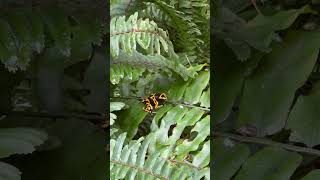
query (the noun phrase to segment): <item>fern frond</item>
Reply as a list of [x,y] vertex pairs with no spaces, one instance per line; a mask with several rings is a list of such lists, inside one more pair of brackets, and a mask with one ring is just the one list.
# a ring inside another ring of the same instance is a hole
[[131,65],[123,64],[111,64],[110,67],[110,82],[113,84],[119,84],[121,80],[122,79],[130,81],[135,81],[139,79],[139,78],[146,69],[143,67],[132,67]]
[[[119,55],[120,49],[129,54],[133,53],[135,51],[140,47],[141,48],[147,51],[148,54],[155,55],[155,54],[160,55],[161,53],[161,49],[167,53],[170,57],[177,59],[177,55],[175,54],[173,46],[166,31],[160,28],[158,28],[156,23],[148,19],[142,20],[144,19],[138,19],[138,13],[133,14],[135,15],[131,15],[126,21],[125,16],[115,17],[111,19],[110,26],[110,38],[111,56],[116,57]],[[136,47],[137,43],[139,47]]]
[[145,4],[140,0],[111,0],[110,5],[110,16],[113,17],[126,15],[130,15],[133,11],[137,11],[137,8],[144,8],[145,6]]
[[195,37],[201,35],[201,31],[194,22],[190,21],[190,19],[186,18],[184,13],[175,9],[174,7],[162,1],[155,0],[154,3],[147,3],[148,7],[139,13],[139,16],[152,19],[159,24],[170,31],[171,35],[175,40],[175,45],[179,52],[186,52],[190,56],[195,55],[195,48],[203,44],[203,41]]
[[148,150],[150,146],[150,144],[153,140],[153,136],[148,136],[145,138],[140,138],[140,139],[131,141],[127,144],[125,141],[126,133],[124,133],[119,135],[117,139],[111,139],[110,144],[110,150],[111,164],[110,169],[111,175],[110,179],[174,179],[200,179],[205,176],[204,172],[196,168],[191,167],[193,166],[185,163],[160,157],[159,152],[152,153],[150,154]]
[[209,21],[210,17],[210,1],[206,0],[168,0],[172,6],[173,6],[178,10],[184,12],[184,18],[189,20],[197,25],[197,29],[201,30],[201,35],[197,36],[198,43],[200,43],[197,47],[195,51],[196,55],[197,55],[199,60],[202,60],[202,62],[208,62],[209,60],[209,54],[210,50],[209,46],[210,42],[209,43],[210,37],[210,25]]
[[[165,108],[160,109],[154,118],[152,124],[151,128],[153,133],[155,134],[156,140],[152,147],[153,151],[161,152],[161,156],[168,158],[175,155],[178,160],[182,160],[188,157],[190,152],[197,151],[201,143],[205,142],[205,139],[209,136],[210,126],[210,116],[206,116],[202,118],[205,112],[197,108],[182,108],[178,106],[173,107],[168,106]],[[188,126],[195,126],[189,133],[196,132],[198,133],[195,139],[191,141],[185,140],[181,143],[179,139],[183,139],[182,134]],[[173,127],[170,126],[174,126],[172,133],[169,137],[169,129]],[[204,129],[198,129],[202,127]]]
[[[172,61],[160,55],[144,55],[138,52],[134,52],[130,55],[120,50],[117,58],[112,59],[111,63],[112,63],[111,67],[113,74],[111,73],[110,79],[113,84],[117,84],[125,75],[130,75],[131,73],[130,69],[131,69],[137,72],[132,72],[132,74],[137,73],[140,75],[147,69],[149,70],[169,72],[175,72],[181,76],[184,80],[188,80],[188,78],[194,78],[197,73],[197,69],[193,67],[187,68],[178,62]],[[132,68],[127,67],[129,64]],[[134,69],[134,67],[138,69]]]
[[182,101],[188,104],[196,104],[200,103],[202,107],[210,107],[210,90],[209,86],[210,72],[208,71],[201,71],[194,79],[190,79],[186,82],[179,80],[169,89],[168,93],[168,97],[173,101]]
[[110,125],[113,125],[114,124],[114,120],[118,118],[117,117],[114,113],[111,112],[116,111],[118,111],[122,109],[125,105],[124,103],[120,102],[110,102]]

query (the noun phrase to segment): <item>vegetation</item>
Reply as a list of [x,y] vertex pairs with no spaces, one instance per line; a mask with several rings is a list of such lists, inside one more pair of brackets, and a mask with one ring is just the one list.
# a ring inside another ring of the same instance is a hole
[[0,179],[9,180],[29,179],[34,180],[50,179],[54,180],[87,179],[101,180],[106,178],[107,160],[106,154],[103,148],[106,142],[105,133],[101,127],[106,107],[106,90],[105,83],[107,79],[105,75],[107,62],[105,53],[106,43],[102,40],[107,39],[103,27],[105,23],[102,11],[91,6],[79,7],[84,5],[84,1],[77,5],[70,6],[64,3],[60,4],[54,1],[39,2],[31,1],[1,1],[0,24],[0,142]]
[[[209,35],[209,1],[205,0],[188,1],[180,0],[112,0],[110,6],[111,10],[110,35],[110,52],[111,56],[110,65],[110,119],[111,127],[110,156],[110,179],[210,179],[209,163],[210,159],[210,142],[209,138],[210,128],[210,93],[209,80],[210,76],[209,55],[210,48]],[[167,100],[162,107],[155,109],[150,113],[143,111],[146,105],[142,103],[142,98],[147,97],[153,93],[163,93],[167,94]]]
[[214,87],[214,132],[212,153],[213,157],[212,177],[216,180],[234,179],[239,180],[262,179],[271,180],[290,179],[315,180],[320,179],[319,166],[320,147],[319,98],[319,55],[320,41],[319,22],[320,2],[315,0],[305,1],[292,0],[276,1],[224,0],[226,1],[214,1],[213,33],[214,45],[213,49]]

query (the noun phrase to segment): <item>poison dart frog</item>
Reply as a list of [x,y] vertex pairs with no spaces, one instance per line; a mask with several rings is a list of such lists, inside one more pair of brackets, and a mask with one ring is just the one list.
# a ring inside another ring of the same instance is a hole
[[165,93],[154,93],[156,94],[152,94],[148,97],[143,98],[143,101],[141,102],[145,103],[146,107],[145,106],[144,111],[151,113],[152,113],[154,109],[157,109],[163,106],[164,103],[167,99],[167,97]]

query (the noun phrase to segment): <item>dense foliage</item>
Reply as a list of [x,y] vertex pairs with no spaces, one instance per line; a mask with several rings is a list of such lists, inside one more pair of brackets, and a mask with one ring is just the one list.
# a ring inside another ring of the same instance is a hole
[[105,133],[101,127],[106,107],[106,67],[105,36],[103,17],[94,13],[89,17],[86,10],[63,6],[57,3],[46,5],[32,1],[17,1],[0,2],[0,84],[0,179],[11,180],[27,179],[36,180],[50,179],[54,180],[91,179],[101,180],[106,178],[107,158],[104,149],[105,141]]
[[309,1],[292,0],[288,1],[274,1],[227,0],[213,2],[214,13],[212,20],[212,29],[214,42],[213,53],[213,66],[215,70],[214,79],[214,100],[215,106],[213,127],[214,131],[213,147],[212,151],[213,159],[212,177],[216,180],[226,179],[247,180],[265,179],[269,180],[292,179],[315,180],[320,179],[319,166],[320,129],[319,88],[319,57],[320,39],[319,22],[320,2],[315,0]]
[[[110,152],[110,179],[202,179],[210,179],[209,167],[210,147],[209,135],[210,131],[210,92],[209,81],[210,77],[209,54],[210,48],[209,31],[209,1],[205,0],[188,1],[180,0],[112,0],[110,6],[111,17],[110,26],[110,52],[111,56],[110,65],[110,112],[111,131]],[[152,93],[164,93],[168,96],[165,104],[151,113],[147,113],[143,109],[145,105],[141,102],[142,97],[148,96]]]

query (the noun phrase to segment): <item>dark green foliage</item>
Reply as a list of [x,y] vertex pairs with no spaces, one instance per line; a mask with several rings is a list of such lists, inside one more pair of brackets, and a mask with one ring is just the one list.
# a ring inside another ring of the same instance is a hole
[[17,6],[4,8],[0,16],[0,61],[1,65],[0,112],[0,179],[13,180],[24,179],[28,180],[53,179],[105,179],[107,166],[106,161],[107,157],[104,148],[106,135],[101,126],[103,122],[106,105],[106,68],[107,64],[105,50],[106,44],[102,43],[105,35],[102,28],[103,22],[101,17],[94,15],[87,17],[82,14],[72,13],[56,6],[47,7],[36,5],[32,7],[17,4]]
[[[215,70],[214,75],[214,101],[215,105],[213,151],[213,179],[234,179],[239,180],[246,179],[318,179],[317,168],[320,142],[318,117],[320,116],[318,106],[319,100],[318,95],[319,87],[317,73],[319,64],[320,32],[318,28],[319,20],[319,8],[309,1],[252,1],[248,0],[232,1],[227,0],[214,3],[214,7],[216,11],[213,21],[213,36],[216,41],[212,50]],[[311,162],[308,155],[312,156]]]

